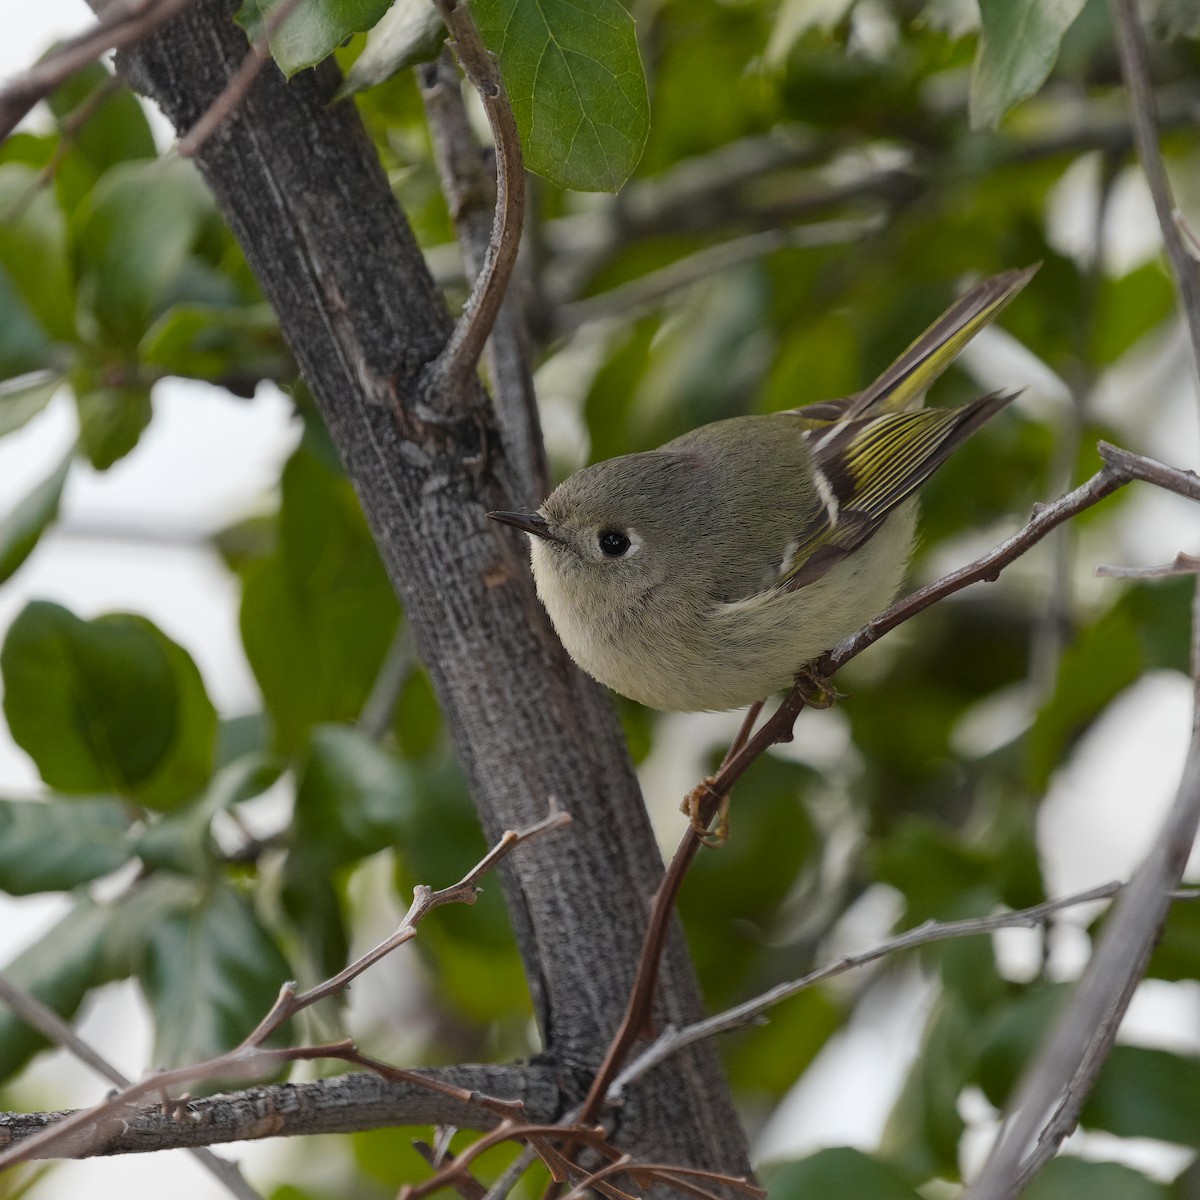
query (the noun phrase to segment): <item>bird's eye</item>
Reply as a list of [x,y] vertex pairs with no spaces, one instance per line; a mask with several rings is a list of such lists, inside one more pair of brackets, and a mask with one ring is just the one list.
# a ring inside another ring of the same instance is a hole
[[631,544],[629,537],[617,530],[604,530],[599,533],[598,544],[603,554],[608,557],[614,558],[622,556],[629,548]]

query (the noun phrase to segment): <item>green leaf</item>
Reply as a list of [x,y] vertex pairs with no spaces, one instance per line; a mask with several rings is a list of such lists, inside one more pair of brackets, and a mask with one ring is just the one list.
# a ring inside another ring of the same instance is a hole
[[148,807],[169,810],[187,802],[201,790],[211,773],[217,718],[196,667],[186,652],[143,617],[115,613],[86,623],[58,605],[39,601],[28,604],[10,628],[0,658],[5,688],[4,708],[13,738],[32,757],[48,786],[67,793],[116,792]]
[[399,841],[413,820],[412,794],[417,784],[411,771],[377,746],[366,735],[347,727],[323,726],[314,730],[298,783],[291,833],[293,849],[308,861],[319,860],[327,869],[353,862]]
[[73,456],[71,450],[51,474],[22,499],[0,524],[0,584],[11,577],[33,550],[44,531],[57,517],[60,499]]
[[978,1014],[949,992],[939,999],[928,1021],[920,1049],[887,1122],[880,1150],[916,1178],[936,1174],[954,1178],[958,1169],[958,1144],[964,1128],[958,1105],[960,1094],[971,1079],[978,1052]]
[[150,388],[141,386],[81,388],[77,380],[76,387],[76,401],[80,427],[80,445],[94,468],[103,471],[130,452],[151,420],[152,412]]
[[[295,8],[269,38],[270,51],[280,69],[288,76],[322,61],[350,35],[371,29],[383,16],[393,0],[309,0]],[[284,0],[244,0],[235,18],[246,31],[251,41],[257,42],[265,31],[267,21]]]
[[1067,747],[1107,706],[1122,690],[1134,682],[1144,665],[1140,632],[1127,604],[1119,603],[1078,636],[1062,655],[1053,695],[1040,711],[1028,736],[1030,787],[1035,792],[1042,791]]
[[646,83],[636,41],[633,19],[618,0],[473,0],[471,7],[483,39],[498,58],[522,140],[526,167],[562,187],[588,191],[617,191],[641,158],[649,128],[649,108]]
[[132,848],[148,868],[169,870],[203,878],[211,875],[218,861],[210,832],[212,820],[217,814],[264,792],[278,779],[282,765],[274,757],[259,753],[251,753],[229,763],[218,772],[199,801],[150,825]]
[[139,345],[138,359],[143,366],[160,368],[166,373],[208,380],[225,381],[235,377],[258,378],[285,374],[287,357],[273,311],[265,304],[223,306],[215,304],[181,303],[172,306],[149,328]]
[[1147,1137],[1175,1143],[1193,1148],[1200,1148],[1200,1128],[1194,1118],[1200,1107],[1200,1059],[1163,1050],[1118,1044],[1112,1051],[1081,1114],[1081,1123],[1088,1128],[1099,1128],[1123,1137]]
[[112,872],[128,860],[131,852],[126,840],[131,819],[124,805],[110,798],[53,798],[43,801],[0,800],[0,889],[14,896],[69,889]]
[[1169,1200],[1167,1188],[1127,1166],[1118,1163],[1089,1161],[1063,1156],[1049,1162],[1021,1194],[1023,1200]]
[[313,724],[354,720],[359,716],[389,647],[399,615],[399,607],[364,521],[359,501],[348,483],[302,448],[288,463],[283,474],[279,548],[275,553],[242,563],[243,595],[240,622],[246,652],[274,723],[277,748],[288,753],[300,747]]
[[335,96],[338,100],[381,83],[407,67],[436,57],[446,37],[446,28],[432,0],[394,0],[392,6],[368,35],[365,47],[348,72],[344,81]]
[[971,123],[974,128],[995,127],[1009,108],[1037,91],[1054,67],[1062,38],[1083,7],[1086,0],[980,0],[982,27],[971,83],[970,104]]
[[368,737],[346,727],[324,726],[315,729],[300,774],[284,871],[283,904],[321,974],[332,974],[344,965],[347,948],[339,892],[330,879],[339,868],[400,842],[414,821],[414,794],[419,785],[412,771],[377,747]]
[[[47,371],[38,371],[16,378],[7,380],[0,384],[0,438],[22,427],[45,408],[62,384],[61,376]],[[0,325],[2,321],[3,302],[0,298]],[[0,347],[0,361],[3,361],[3,351]]]
[[1160,938],[1151,957],[1146,973],[1150,977],[1176,982],[1184,980],[1200,980],[1200,903],[1194,900],[1180,900],[1173,905],[1169,913]]
[[[65,1020],[72,1017],[89,989],[100,981],[103,939],[109,920],[109,913],[88,900],[80,900],[67,915],[36,942],[4,967],[3,976],[14,986],[33,995]],[[48,1040],[20,1020],[8,1007],[0,1003],[0,1080],[9,1078],[22,1068],[36,1053],[49,1045]]]
[[[124,82],[115,80],[113,75],[100,64],[92,63],[71,75],[48,97],[48,103],[63,133],[63,150],[85,161],[96,178],[118,163],[134,159],[152,159],[157,155],[152,133],[141,105]],[[66,123],[86,105],[90,105],[85,122],[73,122],[68,136],[65,131]],[[109,93],[96,104],[101,89]]]
[[822,1150],[802,1160],[770,1166],[765,1173],[769,1200],[894,1200],[920,1200],[920,1195],[898,1171],[881,1161],[849,1147],[839,1147]]
[[[288,963],[246,899],[232,888],[221,885],[159,923],[150,934],[148,958],[140,974],[155,1020],[154,1065],[167,1067],[203,1061],[238,1044],[267,1012],[290,973]],[[209,1091],[221,1081],[205,1080],[203,1087]]]
[[38,173],[23,164],[7,163],[0,166],[0,272],[6,275],[29,314],[51,341],[73,341],[75,337],[75,281],[69,264],[66,223],[52,193],[38,185]]
[[133,352],[148,326],[165,305],[169,289],[182,272],[213,204],[194,167],[184,159],[121,163],[105,173],[74,215],[75,238],[79,253],[82,287],[100,325],[117,347]]

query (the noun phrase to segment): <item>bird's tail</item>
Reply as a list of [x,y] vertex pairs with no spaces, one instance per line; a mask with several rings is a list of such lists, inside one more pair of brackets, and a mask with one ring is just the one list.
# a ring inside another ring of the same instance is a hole
[[847,419],[874,413],[903,411],[920,407],[930,386],[955,359],[970,340],[995,319],[998,314],[1029,281],[1040,267],[1040,263],[1023,269],[1007,271],[980,282],[962,296],[897,358],[872,385],[853,397],[842,416]]

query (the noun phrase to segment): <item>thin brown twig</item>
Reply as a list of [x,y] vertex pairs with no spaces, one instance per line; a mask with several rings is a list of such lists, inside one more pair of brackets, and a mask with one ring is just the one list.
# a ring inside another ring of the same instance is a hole
[[[465,1200],[484,1200],[488,1190],[468,1170],[457,1176],[449,1185]],[[441,1169],[443,1163],[454,1165],[456,1158],[448,1149],[440,1157],[429,1144],[415,1138],[412,1145],[434,1171]]]
[[[156,1072],[117,1091],[95,1106],[77,1111],[27,1139],[0,1152],[0,1169],[42,1155],[57,1142],[92,1126],[98,1140],[110,1126],[121,1124],[119,1114],[134,1102],[154,1093],[167,1095],[196,1080],[230,1076],[251,1077],[271,1071],[280,1064],[306,1058],[337,1057],[370,1065],[373,1070],[383,1066],[358,1054],[349,1041],[328,1046],[266,1049],[262,1043],[296,1013],[339,991],[379,959],[415,936],[416,926],[430,911],[450,903],[474,903],[477,881],[519,845],[570,823],[569,814],[553,810],[546,818],[520,832],[507,831],[493,848],[457,883],[435,892],[423,885],[414,889],[414,900],[394,934],[334,977],[298,995],[292,982],[284,985],[271,1009],[239,1046],[206,1062]],[[442,1081],[388,1067],[391,1075],[470,1103],[494,1102],[489,1112],[505,1111],[506,1102],[467,1093]]]
[[1158,140],[1159,120],[1155,93],[1151,82],[1147,46],[1143,28],[1134,0],[1110,0],[1118,53],[1129,97],[1130,116],[1134,140],[1155,208],[1165,248],[1190,337],[1194,367],[1200,377],[1200,268],[1190,253],[1176,220],[1176,211]]
[[465,0],[435,0],[452,37],[453,48],[467,78],[479,95],[488,119],[496,149],[496,201],[491,242],[468,301],[445,348],[426,370],[425,387],[443,406],[453,406],[473,375],[503,300],[517,257],[524,214],[524,187],[523,162],[516,122],[496,61],[484,45]]
[[270,39],[297,6],[300,0],[283,0],[268,13],[259,36],[253,42],[241,64],[218,96],[176,145],[176,152],[183,158],[193,158],[202,145],[242,102],[256,78],[271,59]]
[[114,8],[87,31],[66,41],[33,66],[0,87],[0,143],[4,140],[35,104],[47,96],[78,71],[109,50],[125,48],[139,41],[188,7],[195,0],[143,0]]
[[[67,1051],[98,1074],[119,1088],[129,1086],[131,1081],[88,1043],[63,1019],[33,994],[17,987],[0,975],[0,999],[24,1022]],[[189,1152],[232,1195],[242,1200],[261,1200],[260,1193],[247,1182],[236,1163],[221,1157],[206,1147],[189,1147]]]
[[[454,224],[466,281],[474,286],[485,263],[493,237],[496,207],[496,181],[485,168],[482,150],[468,119],[459,72],[449,51],[445,48],[434,62],[419,66],[416,73],[429,126],[439,178]],[[505,441],[521,479],[524,502],[535,503],[548,494],[550,478],[532,378],[524,315],[512,288],[504,297],[484,349],[486,368]]]
[[[1149,481],[1200,503],[1200,477],[1101,442],[1097,447],[1105,466],[1085,483],[1052,503],[1039,507],[1029,522],[1018,532],[988,554],[899,601],[819,660],[817,673],[827,679],[888,632],[936,602],[977,582],[996,580],[1002,571],[1058,526],[1134,480]],[[647,1023],[667,927],[680,886],[701,844],[701,837],[691,825],[685,832],[655,897],[626,1011],[581,1108],[581,1121],[593,1121],[602,1109],[607,1092]],[[791,739],[794,722],[806,704],[811,684],[798,684],[786,696],[778,709],[736,753],[728,756],[716,774],[700,783],[688,799],[699,825],[706,825],[726,800],[734,783],[768,747]]]

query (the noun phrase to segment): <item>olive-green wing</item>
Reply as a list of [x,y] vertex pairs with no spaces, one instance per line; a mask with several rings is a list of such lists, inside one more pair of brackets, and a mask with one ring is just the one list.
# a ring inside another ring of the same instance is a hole
[[1017,392],[989,394],[961,407],[890,411],[841,422],[824,431],[810,434],[819,493],[825,502],[809,527],[798,534],[797,547],[781,574],[780,585],[792,591],[812,583],[868,540],[892,511],[912,495],[968,436],[1014,399]]

